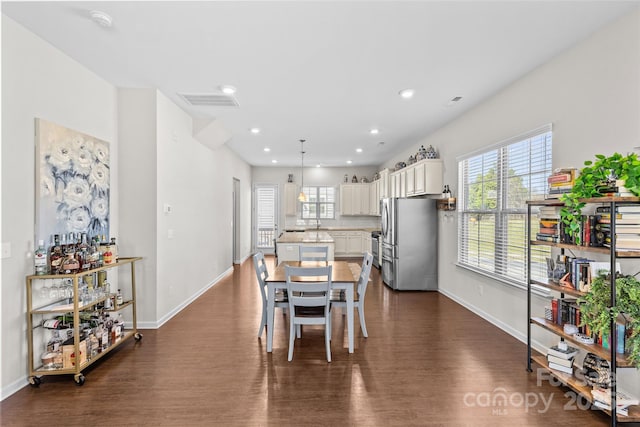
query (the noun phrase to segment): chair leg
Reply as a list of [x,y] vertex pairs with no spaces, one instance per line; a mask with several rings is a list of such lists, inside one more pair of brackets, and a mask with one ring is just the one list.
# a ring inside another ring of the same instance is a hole
[[299,324],[297,325],[296,326],[296,330],[297,338],[300,339],[301,337],[301,325]]
[[330,336],[330,324],[331,322],[329,317],[327,317],[327,320],[325,326],[325,341],[327,357],[327,361],[331,363],[331,357]]
[[368,337],[368,333],[366,328],[366,324],[364,314],[364,309],[363,304],[359,305],[357,309],[359,314],[360,325],[362,330],[363,335],[366,339]]
[[290,331],[288,357],[288,362],[292,361],[295,337],[295,331],[296,325],[293,324],[293,322],[290,322]]
[[263,306],[261,323],[259,329],[258,337],[260,338],[262,336],[263,332],[266,327],[267,315],[266,308]]

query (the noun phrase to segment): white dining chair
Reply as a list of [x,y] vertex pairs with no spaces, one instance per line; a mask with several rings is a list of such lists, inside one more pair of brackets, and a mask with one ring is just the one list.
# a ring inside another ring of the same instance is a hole
[[309,246],[299,245],[299,261],[328,261],[328,246]]
[[[267,323],[267,299],[266,280],[269,276],[264,257],[263,252],[257,252],[253,257],[255,271],[262,298],[262,313],[258,336],[261,337]],[[282,290],[277,290],[275,295],[274,306],[282,308],[285,312],[288,308],[288,303],[286,291]]]
[[[331,319],[330,302],[332,266],[306,268],[285,266],[289,307],[289,316],[290,320],[288,361],[292,361],[296,332],[301,325],[325,325],[325,341],[327,361],[331,363],[330,334],[330,323]],[[305,281],[304,277],[314,277],[313,281]]]
[[[360,275],[359,276],[356,289],[356,293],[354,296],[354,310],[357,309],[359,316],[361,329],[364,337],[367,338],[368,336],[365,319],[364,308],[365,296],[368,285],[373,259],[373,255],[368,252],[365,252],[362,262]],[[347,303],[344,291],[333,290],[331,294],[331,306],[334,307],[347,308]]]

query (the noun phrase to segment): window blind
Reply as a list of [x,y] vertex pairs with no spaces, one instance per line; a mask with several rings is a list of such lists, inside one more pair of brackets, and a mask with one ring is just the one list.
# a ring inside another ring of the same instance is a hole
[[336,188],[327,186],[325,187],[303,187],[303,191],[307,196],[307,202],[302,202],[302,219],[335,219],[335,200]]
[[[545,197],[547,178],[551,173],[552,163],[552,133],[551,124],[501,142],[482,151],[478,151],[460,158],[458,163],[459,185],[458,264],[523,285],[526,281],[527,251],[526,232],[527,208],[526,201]],[[532,275],[546,274],[546,258],[550,249],[540,246],[538,251],[533,252]]]

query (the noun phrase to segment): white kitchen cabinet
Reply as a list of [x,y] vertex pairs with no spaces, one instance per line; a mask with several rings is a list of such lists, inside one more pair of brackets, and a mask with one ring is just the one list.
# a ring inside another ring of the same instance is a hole
[[399,186],[400,182],[399,173],[390,173],[389,176],[389,197],[393,198],[398,197],[399,191]]
[[415,166],[409,166],[404,169],[404,175],[406,176],[405,193],[407,197],[415,195]]
[[361,231],[348,231],[346,238],[346,252],[348,256],[361,256],[363,252],[362,245],[362,240]]
[[295,216],[297,212],[297,189],[296,184],[292,183],[284,183],[284,210],[286,216]]
[[380,216],[380,183],[381,185],[380,179],[373,182],[369,185],[369,215]]
[[407,196],[416,196],[432,194],[440,194],[443,187],[443,164],[442,160],[436,159],[424,159],[411,166],[414,181],[412,190],[409,193],[409,187],[407,190]]
[[367,252],[372,253],[372,244],[371,233],[369,232],[363,232],[365,231],[361,232],[362,248],[362,253]]
[[336,256],[345,256],[347,253],[347,232],[343,231],[330,231],[329,233],[334,241],[334,251]]
[[340,195],[341,215],[370,215],[370,208],[369,203],[370,199],[369,188],[369,184],[362,183],[355,184],[344,184],[340,185]]
[[[390,173],[389,169],[385,169],[379,172],[379,198],[384,198],[393,197],[390,194]],[[379,208],[379,202],[378,205],[378,210]]]
[[399,182],[400,180],[399,188],[399,192],[397,196],[402,198],[407,197],[407,178],[406,167],[399,172]]

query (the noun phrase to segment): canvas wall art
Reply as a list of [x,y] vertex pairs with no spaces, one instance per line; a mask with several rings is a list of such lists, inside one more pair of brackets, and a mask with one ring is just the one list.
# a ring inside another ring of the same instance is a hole
[[36,231],[35,240],[43,240],[48,245],[51,241],[51,236],[55,234],[86,233],[89,238],[97,236],[109,238],[110,178],[109,143],[94,137],[42,119],[36,119]]

